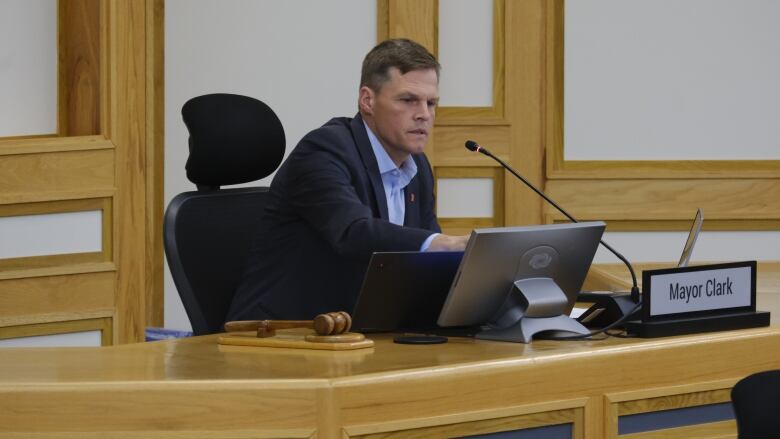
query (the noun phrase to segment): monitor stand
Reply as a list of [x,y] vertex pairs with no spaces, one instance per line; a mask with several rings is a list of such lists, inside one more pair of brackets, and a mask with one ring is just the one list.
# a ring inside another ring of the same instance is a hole
[[565,314],[568,307],[568,300],[565,294],[551,278],[529,278],[515,281],[508,296],[487,329],[477,334],[475,338],[492,340],[529,343],[535,334],[545,331],[559,331],[584,335],[589,334],[589,330],[575,320]]

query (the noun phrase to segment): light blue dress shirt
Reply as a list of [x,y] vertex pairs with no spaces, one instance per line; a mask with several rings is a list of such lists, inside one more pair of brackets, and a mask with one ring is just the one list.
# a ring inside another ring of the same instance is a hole
[[[417,166],[411,156],[407,157],[400,167],[396,166],[376,136],[364,121],[364,125],[366,129],[374,154],[376,158],[387,201],[388,213],[389,221],[394,224],[403,226],[405,214],[405,188],[415,176],[417,172]],[[420,250],[425,251],[438,233],[432,233],[423,243]]]

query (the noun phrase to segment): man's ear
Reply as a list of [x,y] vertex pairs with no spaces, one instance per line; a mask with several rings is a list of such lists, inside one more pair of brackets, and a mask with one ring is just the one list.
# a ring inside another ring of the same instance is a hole
[[373,110],[375,103],[375,94],[373,90],[367,86],[362,86],[359,91],[359,108],[362,113],[368,115],[373,115]]

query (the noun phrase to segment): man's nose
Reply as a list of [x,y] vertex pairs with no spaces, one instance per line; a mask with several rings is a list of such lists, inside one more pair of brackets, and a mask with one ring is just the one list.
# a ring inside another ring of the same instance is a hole
[[417,112],[416,118],[422,120],[430,120],[432,117],[433,113],[432,108],[428,106],[427,102],[423,101],[420,105],[420,107]]

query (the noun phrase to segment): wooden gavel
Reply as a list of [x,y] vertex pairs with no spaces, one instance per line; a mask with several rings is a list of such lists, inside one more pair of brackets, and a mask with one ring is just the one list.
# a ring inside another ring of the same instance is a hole
[[339,311],[341,312],[332,312],[318,315],[312,320],[258,320],[232,321],[225,323],[224,327],[227,332],[257,331],[257,337],[261,338],[274,336],[277,329],[305,328],[312,328],[317,334],[322,336],[331,335],[339,335],[348,332],[352,324],[352,320],[350,316],[347,312]]

